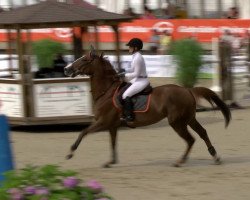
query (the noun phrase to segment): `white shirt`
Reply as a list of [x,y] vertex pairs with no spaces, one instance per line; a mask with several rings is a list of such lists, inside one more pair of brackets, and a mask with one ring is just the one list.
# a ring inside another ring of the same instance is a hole
[[133,83],[142,78],[139,78],[139,76],[144,77],[148,76],[147,75],[145,62],[143,57],[140,52],[136,52],[132,55],[131,68],[129,71],[126,72],[130,72],[125,74],[125,77],[129,79],[131,83]]

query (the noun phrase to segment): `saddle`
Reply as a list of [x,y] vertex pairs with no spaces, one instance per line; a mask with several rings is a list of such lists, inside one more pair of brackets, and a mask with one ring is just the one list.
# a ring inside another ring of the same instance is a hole
[[[135,112],[145,112],[148,110],[151,96],[151,94],[153,90],[152,86],[149,84],[144,90],[136,94],[131,98],[133,103],[134,111]],[[116,108],[120,110],[122,109],[123,105],[123,101],[122,96],[126,89],[131,86],[131,83],[129,83],[123,82],[116,90],[113,96],[113,103]]]

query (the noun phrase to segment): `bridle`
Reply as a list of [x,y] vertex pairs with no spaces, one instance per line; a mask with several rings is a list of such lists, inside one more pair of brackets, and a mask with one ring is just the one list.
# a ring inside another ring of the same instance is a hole
[[[116,77],[116,73],[112,74],[107,74],[107,71],[112,71],[112,70],[107,68],[107,63],[108,61],[104,59],[104,66],[103,64],[104,69],[103,73],[101,76],[99,75],[85,73],[87,72],[84,70],[89,69],[84,67],[85,66],[90,65],[95,59],[100,58],[100,57],[95,54],[91,55],[90,53],[89,56],[86,56],[78,58],[78,59],[71,64],[71,68],[72,67],[73,67],[72,65],[77,64],[75,63],[80,62],[79,66],[76,66],[75,69],[73,68],[72,78],[74,75],[74,77],[81,74],[85,74],[89,76],[91,81],[95,78],[99,76],[100,76],[100,80],[104,77],[112,80],[108,83],[110,83],[99,95],[94,98],[94,101],[96,101],[99,99],[108,92],[113,85],[121,79],[117,76]],[[109,62],[110,67],[113,69],[111,64]],[[101,55],[102,59],[104,58]],[[82,59],[84,60],[81,60]]]
[[[79,72],[82,73],[80,72],[84,73],[84,69],[82,70],[79,68],[84,68],[84,66],[86,66],[90,64],[94,61],[94,58],[93,58],[89,60],[86,60],[87,62],[83,62],[85,63],[79,67],[76,71],[77,72]],[[75,63],[77,61],[76,59]],[[81,59],[80,57],[79,59]],[[82,62],[82,61],[81,60],[81,62]],[[85,61],[85,60],[84,60],[84,61]]]
[[68,69],[69,70],[72,70],[70,71],[71,73],[72,74],[68,74],[72,77],[74,77],[83,73],[84,73],[84,69],[82,70],[83,67],[92,63],[94,59],[94,58],[90,60],[87,60],[87,62],[85,62],[79,66],[75,66],[74,68],[73,64],[74,65],[78,62],[84,62],[79,59],[83,59],[83,57],[78,58],[77,60],[70,64],[66,66],[64,70],[65,70],[66,74]]

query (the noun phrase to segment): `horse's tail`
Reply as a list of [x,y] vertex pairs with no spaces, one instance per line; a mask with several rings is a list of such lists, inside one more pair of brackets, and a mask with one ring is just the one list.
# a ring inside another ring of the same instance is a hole
[[196,88],[192,88],[191,90],[196,99],[203,98],[207,100],[213,107],[214,104],[212,103],[215,103],[221,111],[224,116],[225,120],[225,126],[227,127],[231,119],[231,114],[230,110],[226,104],[222,101],[216,93],[209,89],[204,87],[194,87]]

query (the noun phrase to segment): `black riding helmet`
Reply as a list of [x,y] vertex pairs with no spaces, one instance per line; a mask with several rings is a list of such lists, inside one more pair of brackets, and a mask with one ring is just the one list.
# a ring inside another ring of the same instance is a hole
[[137,38],[132,38],[126,45],[126,46],[133,47],[137,47],[138,50],[141,50],[143,47],[143,43],[141,39]]

